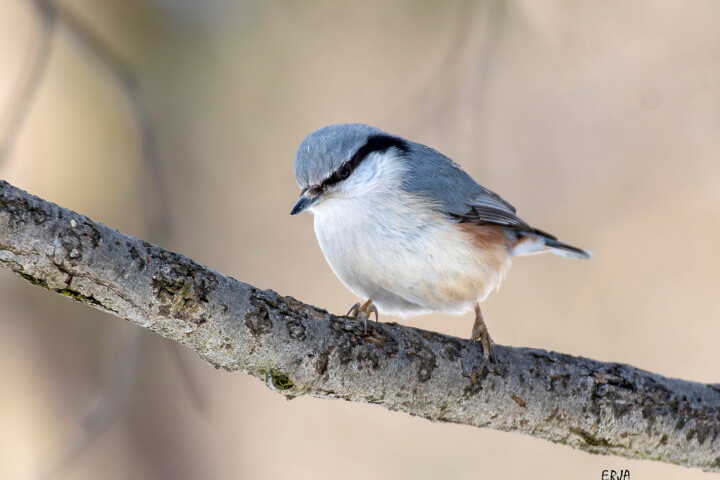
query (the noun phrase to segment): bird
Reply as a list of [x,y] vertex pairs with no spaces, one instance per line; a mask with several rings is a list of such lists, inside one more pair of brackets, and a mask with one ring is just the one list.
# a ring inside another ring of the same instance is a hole
[[320,247],[333,272],[351,292],[365,301],[352,306],[347,315],[362,320],[366,335],[368,317],[374,315],[377,323],[380,313],[405,317],[435,312],[461,314],[473,309],[476,314],[469,341],[482,343],[483,361],[495,359],[493,343],[479,306],[491,292],[499,287],[515,257],[547,252],[570,258],[591,258],[590,252],[559,241],[555,236],[533,227],[517,216],[515,208],[497,194],[480,185],[455,162],[435,149],[360,123],[329,125],[312,132],[301,141],[293,165],[294,176],[301,191],[290,215],[310,211],[314,216],[314,229]]

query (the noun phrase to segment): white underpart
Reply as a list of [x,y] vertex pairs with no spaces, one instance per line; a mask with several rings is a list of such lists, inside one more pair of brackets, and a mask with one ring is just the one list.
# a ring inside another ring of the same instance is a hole
[[539,236],[529,236],[517,244],[512,250],[511,255],[514,256],[523,256],[540,254],[548,251],[543,238]]
[[400,188],[401,180],[405,174],[402,163],[390,152],[383,154],[371,154],[346,181],[340,184],[321,201],[310,209],[315,214],[314,225],[319,244],[333,271],[350,290],[360,297],[371,299],[381,312],[405,316],[430,312],[462,313],[484,299],[491,290],[498,287],[509,264],[509,257],[506,252],[502,269],[493,268],[484,253],[473,247],[468,238],[457,225],[432,208],[428,201],[412,196]]

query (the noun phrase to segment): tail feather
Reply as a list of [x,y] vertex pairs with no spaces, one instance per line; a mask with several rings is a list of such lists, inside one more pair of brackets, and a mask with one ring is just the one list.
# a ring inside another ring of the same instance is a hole
[[583,249],[569,245],[559,241],[550,239],[545,239],[545,244],[551,253],[561,256],[571,258],[576,258],[587,259],[592,257],[592,253]]
[[592,257],[591,253],[587,251],[562,242],[558,241],[556,237],[539,230],[531,232],[517,232],[518,239],[513,248],[512,252],[512,256],[530,255],[549,252],[562,257],[586,259]]

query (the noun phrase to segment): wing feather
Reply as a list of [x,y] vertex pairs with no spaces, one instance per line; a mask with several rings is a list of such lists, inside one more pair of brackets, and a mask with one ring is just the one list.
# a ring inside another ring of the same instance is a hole
[[586,251],[558,241],[555,236],[532,227],[516,215],[516,209],[497,194],[477,184],[462,168],[447,157],[428,147],[408,141],[409,150],[398,157],[407,163],[407,167],[413,174],[407,175],[403,184],[405,190],[412,194],[425,197],[440,211],[456,221],[482,225],[496,225],[506,230],[513,230],[518,240],[525,238],[536,238],[539,251],[547,250],[558,255],[580,258],[588,258],[592,255]]
[[491,224],[519,230],[534,231],[531,227],[516,215],[516,209],[497,194],[479,185],[458,165],[449,158],[426,146],[408,141],[410,153],[400,156],[414,173],[406,177],[405,188],[410,192],[428,197],[444,213],[460,222],[470,222],[478,224]]

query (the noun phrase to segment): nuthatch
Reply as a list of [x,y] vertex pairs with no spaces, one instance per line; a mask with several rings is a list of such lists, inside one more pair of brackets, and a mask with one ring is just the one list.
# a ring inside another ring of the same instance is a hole
[[474,307],[476,315],[470,340],[481,342],[485,360],[491,355],[492,343],[479,306],[491,291],[498,288],[514,257],[545,252],[572,258],[590,258],[589,252],[558,241],[554,236],[532,227],[516,215],[516,209],[496,194],[476,183],[459,165],[435,150],[363,124],[328,125],[308,135],[300,145],[294,164],[294,174],[301,191],[300,198],[292,210],[293,215],[309,209],[314,215],[314,227],[319,244],[332,270],[351,291],[367,301],[353,306],[348,314],[362,320],[367,329],[367,315],[382,313],[407,316],[431,312],[462,313]]

